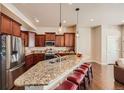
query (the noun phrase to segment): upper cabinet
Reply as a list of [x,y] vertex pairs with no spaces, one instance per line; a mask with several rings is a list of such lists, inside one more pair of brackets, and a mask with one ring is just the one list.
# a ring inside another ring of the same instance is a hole
[[46,37],[46,39],[44,40],[49,41],[55,41],[55,33],[45,33]]
[[58,47],[64,47],[64,35],[56,35],[55,46]]
[[12,21],[12,32],[14,36],[20,36],[21,32],[20,34],[20,26],[22,26],[18,23],[14,21]]
[[38,47],[44,47],[45,45],[45,35],[36,35],[35,38],[35,46]]
[[1,14],[0,18],[1,16],[1,34],[10,34],[11,36],[12,32],[12,20],[8,17],[2,14]]
[[21,31],[21,37],[23,41],[25,47],[35,47],[35,33],[33,32],[25,31]]
[[28,33],[25,31],[21,31],[21,36],[23,43],[25,47],[28,47]]
[[20,28],[21,24],[20,24],[9,17],[5,15],[2,13],[1,13],[0,17],[1,21],[0,19],[1,27],[1,29],[0,33],[3,34],[7,34],[15,36],[20,36],[21,35],[20,32]]
[[74,47],[75,45],[75,34],[73,33],[66,33],[64,34],[65,40],[65,47]]

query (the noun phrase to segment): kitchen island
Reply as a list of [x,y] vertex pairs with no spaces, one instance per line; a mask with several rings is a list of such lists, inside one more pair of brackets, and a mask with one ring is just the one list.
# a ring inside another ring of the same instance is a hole
[[[60,58],[56,58],[48,60],[41,61],[39,62],[23,74],[16,79],[14,83],[16,85],[14,86],[20,87],[24,86],[25,88],[25,90],[34,89],[32,90],[38,89],[36,90],[42,89],[40,90],[49,89],[53,89],[63,81],[68,75],[72,73],[74,69],[81,65],[83,63],[87,61],[87,58],[82,57],[78,57],[75,55],[67,55],[69,56],[64,56]],[[58,61],[59,59],[60,61],[60,62]]]

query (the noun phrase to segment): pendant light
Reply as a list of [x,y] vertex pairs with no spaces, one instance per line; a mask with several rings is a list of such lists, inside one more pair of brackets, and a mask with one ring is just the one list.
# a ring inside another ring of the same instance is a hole
[[62,27],[61,16],[61,2],[60,4],[60,17],[59,28],[58,30],[60,34],[62,31]]
[[76,30],[76,36],[79,37],[79,31],[78,22],[79,10],[81,9],[77,8],[75,10],[77,13],[77,17]]

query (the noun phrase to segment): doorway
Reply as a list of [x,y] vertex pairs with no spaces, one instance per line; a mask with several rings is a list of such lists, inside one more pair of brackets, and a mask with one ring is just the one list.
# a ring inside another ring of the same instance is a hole
[[120,59],[121,51],[121,44],[120,37],[114,36],[108,36],[107,39],[107,64],[114,64],[116,60],[118,60],[119,57]]

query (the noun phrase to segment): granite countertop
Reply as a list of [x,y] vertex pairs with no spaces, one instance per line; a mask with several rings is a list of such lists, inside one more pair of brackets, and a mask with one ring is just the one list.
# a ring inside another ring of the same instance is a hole
[[[27,56],[33,54],[45,54],[45,52],[37,51],[35,52],[31,52],[24,54]],[[74,54],[76,52],[58,52],[54,54],[60,53],[64,53],[65,55],[65,53],[69,54],[67,53]]]
[[[47,85],[55,79],[59,77],[62,74],[72,68],[76,65],[82,62],[82,59],[84,59],[84,58],[80,58],[75,55],[67,55],[69,56],[64,56],[60,58],[64,60],[60,62],[55,62],[55,61],[57,58],[52,59],[48,60],[41,61],[39,62],[34,66],[27,71],[16,79],[14,83],[17,86],[32,86],[43,85]],[[56,63],[49,63],[50,61],[54,62]]]

